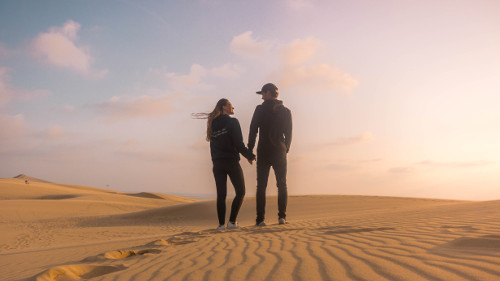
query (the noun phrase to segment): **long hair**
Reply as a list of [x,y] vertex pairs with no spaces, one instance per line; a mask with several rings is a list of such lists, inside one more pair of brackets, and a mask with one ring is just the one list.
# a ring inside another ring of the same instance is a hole
[[215,107],[212,112],[208,113],[194,113],[193,112],[192,117],[196,119],[207,119],[207,130],[206,139],[209,143],[211,137],[212,131],[212,121],[223,113],[223,106],[227,105],[228,101],[227,99],[223,98],[217,102],[217,103]]

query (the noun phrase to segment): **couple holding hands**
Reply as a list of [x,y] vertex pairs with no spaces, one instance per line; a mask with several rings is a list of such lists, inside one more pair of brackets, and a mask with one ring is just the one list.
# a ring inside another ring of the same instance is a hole
[[[256,107],[250,126],[248,142],[248,149],[244,144],[241,129],[237,119],[230,117],[234,112],[234,108],[228,99],[220,99],[212,112],[200,118],[207,118],[207,139],[210,143],[210,148],[213,165],[213,170],[217,191],[217,211],[219,223],[218,230],[226,229],[225,222],[227,186],[227,178],[229,177],[234,187],[236,195],[232,202],[230,216],[227,225],[227,229],[239,229],[236,219],[245,195],[245,185],[243,172],[239,163],[241,153],[251,164],[257,159],[257,182],[256,205],[257,213],[256,226],[265,226],[265,217],[266,191],[270,169],[272,166],[275,174],[278,190],[278,211],[279,224],[286,224],[287,192],[286,178],[287,170],[287,154],[290,148],[292,133],[292,120],[290,110],[283,105],[282,101],[278,100],[278,88],[270,82],[262,87],[261,91],[255,92],[261,95],[264,102]],[[257,157],[253,154],[257,133],[259,133],[259,140],[257,148]]]

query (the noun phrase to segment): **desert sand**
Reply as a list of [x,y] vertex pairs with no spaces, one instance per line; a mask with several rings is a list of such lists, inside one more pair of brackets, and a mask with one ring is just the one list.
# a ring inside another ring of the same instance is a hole
[[148,193],[131,194],[89,187],[51,183],[24,176],[0,179],[0,280],[233,280],[500,280],[500,201],[468,201],[368,196],[327,195],[321,196],[289,196],[287,225],[278,225],[276,197],[268,196],[266,227],[254,227],[255,198],[246,197],[238,218],[241,230],[216,231],[217,220],[214,200],[199,201],[171,195]]

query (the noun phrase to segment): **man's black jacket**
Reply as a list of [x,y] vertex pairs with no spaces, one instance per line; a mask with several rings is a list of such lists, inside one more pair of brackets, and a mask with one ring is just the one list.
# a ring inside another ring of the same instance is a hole
[[279,100],[267,100],[256,107],[251,123],[248,144],[248,148],[251,152],[255,146],[257,132],[259,132],[259,140],[257,150],[257,156],[268,158],[286,157],[286,153],[289,151],[292,139],[292,122],[291,111],[283,105],[283,102]]
[[227,115],[220,115],[212,121],[212,132],[210,142],[211,156],[212,160],[225,159],[240,159],[239,154],[240,153],[249,160],[254,158],[256,156],[244,146],[241,129],[239,122],[236,118],[232,118]]

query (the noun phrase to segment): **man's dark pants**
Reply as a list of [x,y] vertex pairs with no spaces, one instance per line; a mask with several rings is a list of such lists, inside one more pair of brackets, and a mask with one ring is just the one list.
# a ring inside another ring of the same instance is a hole
[[257,216],[256,220],[257,224],[265,220],[266,191],[270,170],[272,166],[276,177],[276,181],[278,189],[278,218],[286,218],[287,196],[287,186],[286,182],[287,168],[287,161],[286,156],[280,157],[267,158],[264,156],[257,156],[257,192],[256,196],[257,212]]

